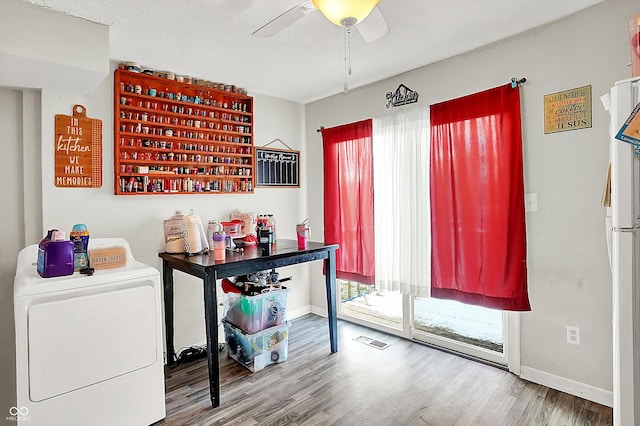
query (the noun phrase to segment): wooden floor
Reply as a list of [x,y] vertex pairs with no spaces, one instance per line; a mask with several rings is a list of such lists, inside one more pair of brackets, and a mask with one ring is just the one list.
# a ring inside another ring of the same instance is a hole
[[[228,357],[225,352],[220,353],[221,373],[221,406],[213,410],[210,405],[206,360],[201,360],[166,369],[166,391],[167,417],[155,425],[462,425],[612,425],[612,412],[610,408],[522,380],[510,373],[490,366],[346,322],[339,321],[339,353],[330,354],[327,319],[310,314],[292,321],[289,338],[288,358],[285,362],[267,367],[260,372],[252,373]],[[361,334],[391,344],[387,349],[380,350],[352,340]]]

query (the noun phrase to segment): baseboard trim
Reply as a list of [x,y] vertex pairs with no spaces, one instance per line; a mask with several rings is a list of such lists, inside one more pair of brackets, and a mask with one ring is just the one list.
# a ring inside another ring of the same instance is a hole
[[[613,407],[613,392],[566,378],[533,368],[522,365],[520,368],[520,377],[525,380],[576,396],[590,401],[610,407]],[[327,312],[326,308],[315,305],[307,305],[290,312],[288,317],[292,319],[311,313],[327,318]]]
[[310,305],[310,313],[312,313],[323,317],[327,317],[328,316],[326,308],[315,305]]
[[311,305],[305,305],[292,310],[287,309],[287,319],[290,320],[303,316],[312,312],[311,307]]
[[529,367],[523,365],[520,369],[520,377],[529,381],[591,401],[613,408],[613,392],[569,379]]

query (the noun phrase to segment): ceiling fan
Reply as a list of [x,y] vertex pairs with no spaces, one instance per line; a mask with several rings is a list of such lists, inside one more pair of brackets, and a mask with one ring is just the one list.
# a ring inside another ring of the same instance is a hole
[[[289,9],[267,23],[252,33],[253,36],[262,37],[271,37],[306,16],[319,10],[334,24],[348,28],[355,27],[366,42],[372,42],[389,33],[389,27],[384,17],[377,6],[378,0],[314,0],[304,2]],[[356,8],[355,12],[359,14],[360,18],[354,16],[347,7],[350,2]]]
[[331,22],[344,28],[345,56],[344,91],[348,93],[348,77],[351,73],[350,37],[352,28],[356,28],[366,42],[373,42],[389,32],[389,26],[377,6],[380,0],[310,0],[289,9],[252,33],[253,36],[262,37],[271,37],[306,16],[319,10]]

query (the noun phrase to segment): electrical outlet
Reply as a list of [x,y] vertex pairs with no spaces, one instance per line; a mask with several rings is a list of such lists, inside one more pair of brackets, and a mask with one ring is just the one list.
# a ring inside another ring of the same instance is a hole
[[571,326],[567,326],[567,343],[578,345],[580,345],[580,331],[579,327]]

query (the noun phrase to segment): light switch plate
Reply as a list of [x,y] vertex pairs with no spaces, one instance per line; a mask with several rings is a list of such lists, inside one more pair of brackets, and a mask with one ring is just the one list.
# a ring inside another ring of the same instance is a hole
[[525,211],[528,212],[534,212],[538,210],[537,203],[537,193],[526,193],[525,196]]

